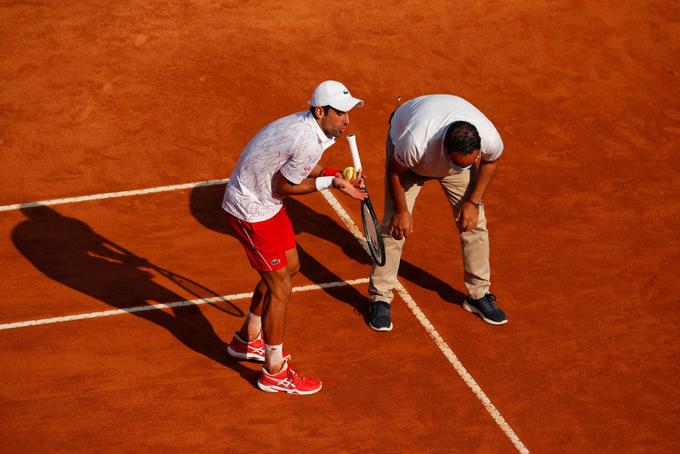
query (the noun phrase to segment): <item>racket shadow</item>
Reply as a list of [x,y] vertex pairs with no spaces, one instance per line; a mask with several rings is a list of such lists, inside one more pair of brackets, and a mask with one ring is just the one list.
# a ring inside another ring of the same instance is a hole
[[[351,233],[341,226],[331,217],[315,211],[292,197],[286,199],[285,205],[292,222],[295,234],[308,233],[331,243],[342,245],[343,252],[349,258],[362,264],[370,264],[370,259]],[[235,237],[235,234],[226,220],[225,214],[221,208],[221,203],[224,191],[224,185],[197,187],[192,190],[190,198],[190,207],[192,216],[202,225],[216,232]],[[298,243],[297,247],[301,265],[300,273],[311,281],[317,284],[328,282],[345,280],[335,274],[316,259]],[[353,287],[344,287],[326,288],[322,290],[334,298],[350,306],[367,321],[368,314],[368,298]]]
[[[16,225],[12,232],[12,240],[15,246],[34,267],[53,280],[115,308],[123,309],[138,306],[181,301],[187,299],[155,281],[154,275],[144,268],[159,268],[94,231],[88,224],[76,218],[64,216],[49,207],[43,206],[21,210],[28,218]],[[234,370],[255,387],[258,373],[228,359],[225,342],[219,337],[199,307],[192,305],[172,309],[168,312],[161,310],[139,311],[132,314],[164,328],[189,349]]]

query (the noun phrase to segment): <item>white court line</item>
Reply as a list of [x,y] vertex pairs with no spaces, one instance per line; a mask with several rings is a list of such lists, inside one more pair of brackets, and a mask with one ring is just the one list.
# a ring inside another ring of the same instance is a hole
[[113,198],[126,197],[185,189],[223,184],[229,181],[227,178],[220,180],[210,180],[199,182],[174,185],[143,189],[114,192],[58,199],[47,200],[35,202],[28,202],[16,204],[0,206],[0,211],[7,211],[44,206],[72,203]]
[[[394,288],[426,331],[466,384],[480,401],[499,427],[506,435],[520,453],[529,453],[529,451],[487,396],[454,353],[400,282]],[[328,189],[321,193],[339,216],[353,235],[358,239],[364,249],[369,253],[367,242],[350,216]]]
[[[80,320],[124,314],[196,305],[243,299],[252,297],[253,293],[249,292],[208,298],[174,302],[170,303],[139,306],[114,310],[102,311],[57,317],[2,324],[0,324],[0,330],[5,330],[21,328],[40,325],[60,323],[71,321]],[[346,281],[339,281],[295,287],[291,290],[294,292],[302,292],[321,289],[354,285],[367,283],[369,278],[362,278]]]
[[[500,428],[506,435],[520,453],[530,453],[525,446],[471,375],[467,371],[455,354],[417,305],[400,282],[395,289],[459,375],[480,401]],[[184,306],[234,299],[249,298],[252,292],[221,297],[152,305],[52,318],[0,325],[0,330],[98,317]],[[0,211],[7,211],[35,207],[43,205],[53,205],[111,198],[132,196],[206,186],[225,184],[229,179],[215,180],[152,188],[92,195],[0,206]],[[330,191],[321,191],[324,197],[356,239],[368,253],[368,247],[365,239],[352,219]],[[293,291],[302,291],[368,282],[368,279],[357,279],[352,281],[328,283],[303,287],[298,287]]]

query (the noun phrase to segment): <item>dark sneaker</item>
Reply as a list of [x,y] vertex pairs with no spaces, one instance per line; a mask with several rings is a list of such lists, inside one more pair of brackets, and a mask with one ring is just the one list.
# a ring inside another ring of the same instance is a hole
[[390,313],[391,307],[389,303],[382,301],[371,302],[370,313],[369,327],[376,331],[392,331],[393,326]]
[[463,304],[463,308],[468,311],[477,314],[486,322],[495,325],[501,325],[507,323],[507,315],[495,304],[496,298],[493,294],[488,294],[483,297],[475,300],[468,297]]

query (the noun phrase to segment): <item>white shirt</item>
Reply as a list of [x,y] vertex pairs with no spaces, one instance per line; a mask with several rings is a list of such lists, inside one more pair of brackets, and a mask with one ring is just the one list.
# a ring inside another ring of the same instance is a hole
[[410,100],[397,109],[391,121],[390,138],[395,147],[394,156],[397,162],[419,175],[431,177],[442,177],[460,172],[452,166],[443,146],[443,139],[447,126],[454,121],[466,121],[476,127],[481,139],[480,153],[483,160],[493,161],[499,158],[503,151],[503,142],[491,121],[469,102],[457,96],[440,94],[423,96]]
[[327,137],[309,111],[303,111],[284,117],[269,124],[259,131],[244,148],[227,185],[222,204],[223,209],[238,218],[248,222],[259,222],[272,218],[282,208],[284,196],[276,191],[276,176],[279,171],[291,183],[298,184],[306,178],[319,161],[324,151],[336,141]]

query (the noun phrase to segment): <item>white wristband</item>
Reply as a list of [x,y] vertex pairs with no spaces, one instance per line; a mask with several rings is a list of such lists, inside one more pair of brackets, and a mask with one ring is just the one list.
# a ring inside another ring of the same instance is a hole
[[333,186],[333,182],[334,176],[326,176],[324,177],[317,177],[315,180],[315,185],[317,190],[320,191],[328,189],[332,187]]

